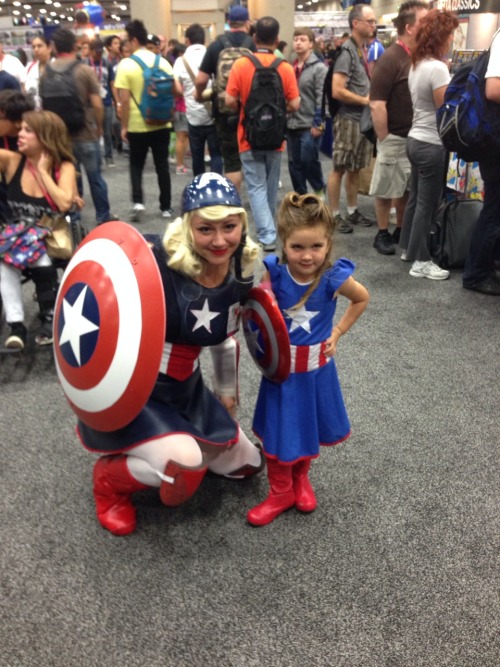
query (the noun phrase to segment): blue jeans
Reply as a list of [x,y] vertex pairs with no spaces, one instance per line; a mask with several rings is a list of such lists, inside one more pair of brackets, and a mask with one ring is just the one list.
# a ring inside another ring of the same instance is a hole
[[494,260],[500,258],[500,165],[492,162],[479,161],[479,166],[484,185],[484,201],[482,210],[473,231],[463,275],[463,283],[470,287],[474,286],[490,278],[494,271]]
[[113,155],[113,126],[114,109],[112,105],[104,106],[105,115],[104,120],[104,128],[103,128],[105,155],[104,154],[105,159],[112,159]]
[[400,241],[400,247],[406,251],[407,259],[411,261],[427,261],[431,259],[429,248],[429,236],[431,227],[436,217],[444,186],[446,160],[447,154],[442,144],[433,144],[408,137],[407,144],[407,154],[411,164],[410,192],[404,215]]
[[321,141],[321,136],[314,138],[311,134],[310,129],[305,129],[301,130],[288,130],[287,135],[288,165],[293,188],[298,194],[307,194],[307,180],[310,183],[314,191],[318,192],[325,189],[325,184],[321,164],[319,158],[319,149]]
[[215,125],[201,125],[195,126],[188,123],[188,128],[189,140],[192,157],[193,176],[196,176],[205,172],[205,164],[204,159],[205,143],[207,144],[210,154],[211,159],[210,164],[210,171],[223,175],[223,169],[222,156],[219,144]]
[[276,239],[276,231],[274,217],[279,184],[281,159],[281,151],[249,150],[240,154],[246,185],[253,217],[259,242],[266,244],[274,243]]
[[[72,142],[73,151],[77,164],[77,170],[81,171],[82,165],[85,171],[96,213],[96,220],[98,224],[109,220],[111,216],[108,195],[107,185],[102,176],[101,171],[101,159],[99,141],[76,141]],[[78,186],[80,194],[84,193],[80,176]]]

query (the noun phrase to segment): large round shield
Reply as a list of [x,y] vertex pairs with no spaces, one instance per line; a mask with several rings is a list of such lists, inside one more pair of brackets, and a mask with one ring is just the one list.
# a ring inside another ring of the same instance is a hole
[[158,265],[148,244],[136,229],[124,222],[108,222],[91,231],[77,249],[64,274],[57,296],[54,321],[54,352],[57,371],[63,390],[73,410],[84,423],[98,431],[111,431],[124,427],[138,415],[151,393],[159,370],[165,338],[166,319],[164,293]]
[[270,294],[259,287],[251,289],[242,311],[242,319],[245,338],[250,354],[260,370],[268,379],[277,382],[285,381],[290,372],[291,363],[290,344],[286,324],[277,304]]

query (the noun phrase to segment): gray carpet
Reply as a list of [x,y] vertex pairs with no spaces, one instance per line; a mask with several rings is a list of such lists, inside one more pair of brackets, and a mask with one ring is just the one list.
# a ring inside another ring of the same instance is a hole
[[[499,606],[499,336],[500,299],[463,291],[458,271],[446,283],[409,278],[408,265],[396,257],[382,257],[372,247],[374,229],[355,230],[354,234],[338,238],[338,253],[358,263],[357,277],[372,293],[368,310],[338,348],[337,364],[352,425],[352,437],[344,444],[323,451],[311,473],[320,506],[311,516],[289,511],[268,527],[255,529],[245,523],[246,510],[264,498],[268,486],[264,475],[241,483],[206,477],[196,497],[178,510],[163,508],[155,490],[137,494],[138,530],[129,537],[117,538],[101,528],[95,519],[91,483],[93,456],[85,451],[74,434],[75,419],[59,388],[50,351],[32,348],[37,326],[32,284],[24,286],[32,329],[28,349],[22,357],[0,357],[1,407],[0,436],[2,494],[0,666],[5,667],[446,667],[497,667],[500,663]],[[241,423],[248,432],[260,375],[243,348],[241,376]],[[114,213],[126,219],[129,206],[127,160],[119,156],[116,168],[106,170]],[[147,217],[141,229],[160,232],[164,225],[157,212],[156,178],[147,162]],[[175,207],[188,177],[172,175]],[[361,196],[361,210],[373,216],[373,202]],[[281,171],[285,192],[290,183],[285,163]],[[84,218],[93,224],[92,204],[88,204]]]

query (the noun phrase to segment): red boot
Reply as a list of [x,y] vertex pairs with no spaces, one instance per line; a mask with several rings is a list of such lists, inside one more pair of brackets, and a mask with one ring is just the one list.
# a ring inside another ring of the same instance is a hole
[[268,498],[263,502],[250,510],[247,514],[247,519],[249,523],[255,526],[263,526],[269,524],[278,516],[295,505],[295,496],[292,483],[292,466],[283,465],[273,459],[267,458],[267,471],[270,488],[270,492]]
[[126,461],[127,457],[121,455],[105,456],[98,459],[94,467],[93,477],[94,481],[94,494],[98,519],[102,526],[115,535],[126,535],[133,532],[136,527],[136,511],[130,499],[131,494],[136,491],[143,490],[149,487],[137,481],[130,473]]
[[164,477],[169,478],[162,480],[160,488],[160,497],[163,504],[169,507],[175,507],[180,505],[187,501],[196,491],[201,483],[207,471],[207,466],[196,469],[186,467],[173,461],[169,461],[164,472]]
[[317,506],[317,502],[314,491],[312,487],[308,476],[311,465],[311,459],[306,459],[296,463],[293,467],[293,484],[296,500],[296,507],[299,511],[306,512],[311,512],[315,510]]

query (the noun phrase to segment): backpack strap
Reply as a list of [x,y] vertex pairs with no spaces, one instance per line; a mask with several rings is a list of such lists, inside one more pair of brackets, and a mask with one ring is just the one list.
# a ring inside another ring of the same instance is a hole
[[129,55],[130,58],[138,64],[139,64],[142,69],[143,70],[147,69],[145,64],[137,55],[133,54],[130,57]]
[[267,67],[278,70],[278,68],[284,60],[284,59],[277,57],[274,60],[271,64],[267,66],[263,65],[259,59],[252,53],[242,56],[249,58],[254,65],[256,69],[261,69]]
[[256,56],[252,53],[248,54],[245,54],[244,57],[246,57],[251,60],[256,70],[257,69],[262,69],[264,66]]

